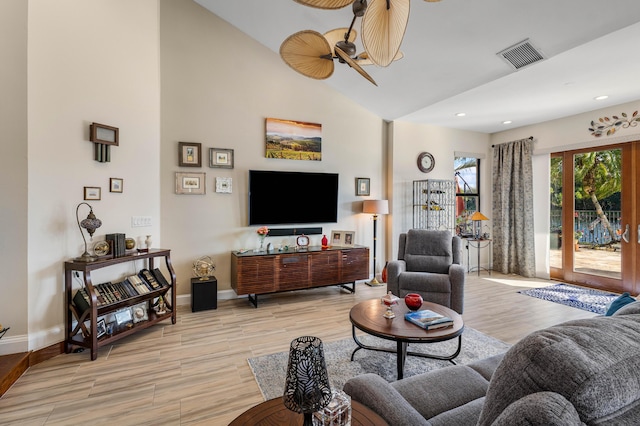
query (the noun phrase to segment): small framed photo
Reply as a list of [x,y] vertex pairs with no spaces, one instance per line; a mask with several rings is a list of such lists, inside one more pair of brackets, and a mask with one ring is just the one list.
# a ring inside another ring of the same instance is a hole
[[337,230],[339,231],[331,231],[331,237],[330,244],[334,246],[343,246],[347,247],[354,246],[355,242],[355,231],[343,231]]
[[232,193],[232,178],[228,177],[216,177],[216,185],[215,185],[217,194],[218,193]]
[[121,178],[110,178],[110,192],[115,193],[122,193],[123,191],[123,179]]
[[84,190],[84,200],[101,200],[101,188],[99,187],[86,187],[85,185]]
[[[132,312],[130,307],[129,307],[116,311],[114,315],[115,315],[116,323],[119,325],[121,325],[132,322],[133,318],[132,317]],[[106,329],[105,327],[105,331],[106,333]]]
[[201,167],[202,162],[201,161],[201,143],[189,142],[179,142],[179,166],[184,167]]
[[97,123],[92,123],[90,126],[90,141],[95,143],[119,146],[119,129],[116,127],[101,124]]
[[234,149],[210,148],[209,152],[210,156],[210,160],[209,167],[216,168],[234,168]]
[[147,302],[143,302],[141,303],[133,306],[132,309],[132,315],[133,323],[136,323],[149,320],[148,319],[148,315],[147,308],[148,304]]
[[106,324],[104,319],[101,319],[97,322],[96,327],[96,334],[98,338],[99,338],[106,334],[107,332]]
[[190,173],[176,172],[176,177],[175,181],[176,189],[175,187],[176,194],[185,194],[200,195],[205,194],[205,181],[206,173]]
[[369,196],[370,194],[370,179],[368,178],[356,178],[356,196]]

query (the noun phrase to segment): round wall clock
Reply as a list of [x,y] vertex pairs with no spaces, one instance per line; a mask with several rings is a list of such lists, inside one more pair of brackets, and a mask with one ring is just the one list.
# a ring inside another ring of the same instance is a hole
[[428,173],[428,172],[432,171],[435,165],[435,161],[433,155],[427,152],[423,152],[419,154],[417,161],[417,165],[420,171],[424,173]]
[[303,234],[297,237],[296,241],[298,248],[307,248],[309,245],[309,237]]

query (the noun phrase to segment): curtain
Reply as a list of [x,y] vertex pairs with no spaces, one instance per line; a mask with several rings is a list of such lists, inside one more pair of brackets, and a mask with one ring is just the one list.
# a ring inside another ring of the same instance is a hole
[[526,277],[535,277],[535,263],[533,217],[533,195],[532,158],[533,142],[532,138],[528,138],[494,146],[493,153],[493,232],[494,236],[493,249],[493,269],[506,274],[516,274]]

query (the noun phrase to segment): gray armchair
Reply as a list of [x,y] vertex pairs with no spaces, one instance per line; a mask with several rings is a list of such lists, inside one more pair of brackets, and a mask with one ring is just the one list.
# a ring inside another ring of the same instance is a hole
[[441,231],[414,229],[400,235],[399,239],[398,260],[388,262],[387,270],[387,290],[400,297],[404,297],[407,293],[419,293],[424,300],[439,304],[450,308],[462,315],[463,306],[465,275],[465,270],[461,263],[461,251],[462,243],[459,237],[453,236],[450,231]]

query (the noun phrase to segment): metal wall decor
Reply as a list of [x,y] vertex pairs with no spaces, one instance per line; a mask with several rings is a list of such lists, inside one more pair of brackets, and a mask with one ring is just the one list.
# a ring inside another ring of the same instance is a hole
[[592,120],[588,129],[592,136],[599,137],[606,133],[606,137],[615,133],[618,129],[623,128],[636,127],[640,121],[640,116],[638,116],[638,111],[634,111],[630,118],[624,111],[620,116],[614,115],[610,117],[602,117],[597,120],[599,121]]

